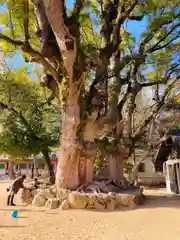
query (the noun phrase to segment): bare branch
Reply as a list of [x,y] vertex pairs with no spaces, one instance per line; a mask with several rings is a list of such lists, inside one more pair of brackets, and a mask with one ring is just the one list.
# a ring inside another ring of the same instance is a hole
[[12,37],[15,38],[15,36],[13,24],[12,17],[11,10],[8,10],[9,20],[9,25],[11,29],[12,33]]
[[[149,29],[149,33],[148,31],[147,35],[142,41],[140,44],[139,51],[140,54],[144,54],[143,53],[145,49],[145,46],[152,40],[154,36],[158,31],[159,29],[165,25],[172,23],[173,22],[172,18],[171,20],[167,19],[163,19],[165,20],[160,24],[158,24],[158,27],[154,29],[150,29],[152,30]],[[175,18],[179,17],[180,14],[177,14],[177,15],[173,17]]]
[[167,37],[170,36],[170,35],[173,31],[179,27],[180,27],[180,23],[175,25],[165,34],[165,35],[160,38],[160,39],[154,46],[147,50],[147,52],[153,52],[161,49],[168,46],[168,45],[179,37],[179,34],[178,34],[167,43],[163,45],[158,46],[160,45],[159,44],[166,40]]
[[144,18],[143,14],[142,16],[129,16],[128,19],[131,20],[140,21]]
[[137,176],[139,167],[141,163],[145,162],[146,160],[151,154],[154,149],[158,148],[159,145],[163,142],[167,140],[168,136],[168,132],[167,130],[163,137],[159,139],[159,140],[152,144],[149,144],[148,148],[146,152],[144,152],[143,156],[136,162],[132,169],[130,177],[130,183],[133,183],[135,180]]
[[24,20],[24,28],[25,38],[25,42],[28,43],[29,41],[30,36],[29,33],[29,4],[28,0],[24,0],[24,15],[25,13]]
[[144,131],[147,126],[152,120],[154,116],[154,115],[158,115],[156,114],[161,110],[165,103],[165,100],[169,93],[175,85],[179,79],[180,76],[179,76],[175,78],[172,82],[166,89],[160,100],[156,105],[152,111],[151,113],[137,129],[135,133],[134,133],[132,137],[135,138],[133,139],[139,138]]
[[12,39],[7,36],[2,34],[1,32],[0,35],[0,39],[4,40],[16,46],[22,47],[24,44],[24,42],[20,40],[16,40]]
[[140,83],[141,87],[145,87],[154,86],[155,85],[164,83],[166,80],[166,79],[162,80],[153,81],[145,83]]
[[75,4],[74,5],[74,9],[73,14],[77,16],[75,17],[78,17],[82,9],[84,4],[84,0],[76,0]]
[[180,34],[177,34],[177,35],[165,44],[163,45],[157,46],[155,49],[154,47],[152,51],[154,52],[162,49],[168,47],[171,43],[180,38]]
[[[173,64],[172,65],[167,71],[165,74],[164,78],[159,80],[151,81],[143,83],[139,82],[139,83],[141,86],[142,87],[146,87],[153,86],[159,84],[167,83],[167,82],[170,78],[173,73],[177,73],[180,72],[180,69],[176,68],[180,65],[177,63]],[[142,74],[141,77],[143,77]]]

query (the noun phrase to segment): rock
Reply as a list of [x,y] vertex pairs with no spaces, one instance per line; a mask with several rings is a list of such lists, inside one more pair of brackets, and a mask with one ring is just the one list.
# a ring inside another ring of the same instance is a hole
[[31,195],[34,197],[38,192],[37,189],[32,189],[31,191]]
[[50,209],[54,209],[58,208],[59,204],[59,200],[55,198],[51,198],[53,199],[48,199],[46,203],[46,207]]
[[33,196],[30,190],[28,189],[23,189],[21,193],[21,202],[24,203],[28,204],[32,203],[33,197]]
[[103,204],[106,204],[111,198],[108,194],[98,193],[97,196],[98,201]]
[[85,209],[95,209],[95,205],[89,205],[85,207],[87,208]]
[[116,208],[117,203],[115,199],[111,199],[107,204],[107,209],[111,211],[114,211]]
[[94,205],[94,208],[98,210],[104,210],[105,208],[105,204],[103,204],[98,201],[96,201]]
[[91,193],[90,193],[86,194],[86,195],[88,199],[88,205],[92,206],[92,204],[93,206],[96,200],[97,202],[97,194]]
[[56,185],[53,185],[49,188],[56,197],[57,193]]
[[58,198],[60,201],[61,202],[66,199],[68,199],[68,197],[71,192],[70,190],[66,189],[60,189],[58,192]]
[[117,194],[116,197],[117,203],[123,206],[130,206],[132,203],[133,201],[134,203],[135,195],[131,194]]
[[86,208],[86,207],[88,204],[88,197],[84,194],[76,192],[73,192],[69,194],[68,199],[69,204],[71,208],[78,209],[82,209]]
[[51,189],[40,189],[38,194],[42,196],[47,199],[55,198],[55,196],[52,191]]
[[141,195],[136,196],[134,200],[135,204],[138,205],[143,205],[145,201],[145,196],[143,194],[139,194]]
[[108,194],[111,199],[116,199],[116,193],[113,192],[109,192]]
[[62,210],[66,210],[70,209],[70,207],[67,199],[63,200],[63,201],[60,206],[61,211]]
[[56,189],[56,185],[55,184],[49,187],[52,191],[53,190]]
[[34,198],[32,202],[33,207],[34,206],[41,207],[45,206],[47,199],[39,193],[34,197]]

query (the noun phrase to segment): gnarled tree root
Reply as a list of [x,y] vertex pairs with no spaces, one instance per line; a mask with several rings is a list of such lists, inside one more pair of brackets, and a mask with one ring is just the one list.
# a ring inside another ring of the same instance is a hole
[[84,184],[79,186],[77,189],[78,192],[85,192],[90,193],[88,192],[95,193],[107,193],[112,192],[119,193],[127,191],[132,191],[138,188],[133,186],[132,186],[126,181],[117,182],[113,180],[108,180],[105,179],[101,180],[96,180],[90,183]]

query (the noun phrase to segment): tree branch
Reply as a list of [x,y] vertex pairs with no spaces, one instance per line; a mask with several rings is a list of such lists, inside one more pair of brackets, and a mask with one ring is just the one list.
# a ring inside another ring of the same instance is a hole
[[170,29],[165,35],[160,38],[160,39],[154,46],[147,50],[147,52],[153,52],[161,49],[167,46],[172,42],[178,38],[179,36],[179,34],[173,38],[167,43],[163,45],[159,46],[159,44],[165,40],[176,28],[180,27],[180,23],[177,24]]
[[76,0],[75,4],[74,5],[74,9],[73,14],[77,16],[75,17],[78,17],[84,5],[84,0]]
[[138,139],[144,131],[147,126],[152,120],[155,114],[156,116],[157,114],[162,108],[165,103],[165,100],[167,96],[172,89],[175,85],[179,79],[180,76],[179,76],[175,78],[172,82],[166,89],[160,100],[156,105],[154,109],[151,113],[137,129],[135,133],[134,133],[132,137],[135,139]]
[[[158,27],[154,29],[151,29],[150,32],[148,32],[146,37],[142,41],[140,44],[139,51],[140,54],[144,54],[143,53],[145,49],[145,46],[151,41],[157,32],[162,26],[172,23],[173,20],[166,20],[166,19],[160,24],[158,24]],[[177,16],[179,15],[175,16],[175,17],[179,17]]]
[[[153,86],[158,84],[162,84],[165,83],[165,85],[170,78],[173,73],[178,72],[178,69],[175,69],[180,65],[177,63],[178,64],[174,63],[176,64],[172,64],[172,66],[166,71],[165,76],[162,80],[158,80],[146,82],[144,83],[143,81],[142,83],[140,82],[138,83],[142,86],[140,87],[146,87]],[[140,76],[144,78],[142,75]],[[180,69],[179,70],[180,72]]]
[[15,108],[11,107],[6,104],[5,104],[2,102],[0,102],[0,109],[5,109],[9,111],[14,113],[21,121],[22,123],[28,131],[30,135],[33,139],[38,140],[42,142],[44,141],[36,135],[29,124],[25,118],[22,114],[22,113],[17,111]]
[[159,140],[152,144],[149,144],[147,152],[145,152],[141,158],[136,162],[132,169],[130,176],[130,183],[132,184],[136,179],[138,172],[138,171],[140,164],[144,162],[145,160],[146,162],[147,157],[151,155],[152,151],[157,148],[158,148],[159,145],[163,142],[167,140],[168,136],[167,137],[168,133],[167,130],[163,137],[159,139]]
[[153,52],[160,50],[169,46],[171,43],[180,38],[180,34],[178,34],[168,42],[166,44],[158,46],[157,47],[152,49]]
[[37,63],[41,63],[48,71],[50,71],[53,76],[58,83],[61,79],[61,77],[54,67],[37,51],[33,49],[30,45],[31,44],[24,43],[24,42],[20,40],[16,40],[12,39],[9,37],[1,33],[0,34],[0,39],[4,40],[13,45],[20,47],[23,52],[27,53],[33,57]]
[[25,42],[28,43],[29,41],[30,36],[29,33],[29,4],[28,0],[24,0],[24,15],[25,13],[24,20],[24,28],[25,38]]
[[129,16],[128,19],[131,20],[140,21],[144,18],[143,14],[142,16]]

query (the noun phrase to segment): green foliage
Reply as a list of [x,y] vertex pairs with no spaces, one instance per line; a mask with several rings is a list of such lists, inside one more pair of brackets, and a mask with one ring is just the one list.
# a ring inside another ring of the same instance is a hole
[[[165,76],[167,70],[173,63],[177,61],[178,51],[180,45],[178,27],[175,26],[179,23],[178,12],[179,8],[177,0],[159,0],[139,1],[129,16],[144,16],[147,27],[138,43],[131,32],[126,27],[126,21],[132,21],[127,18],[125,22],[122,22],[117,32],[121,34],[118,44],[119,49],[114,50],[115,46],[113,47],[112,55],[107,51],[112,48],[110,44],[105,49],[105,42],[102,35],[102,26],[105,27],[105,21],[101,7],[101,1],[85,1],[85,6],[79,15],[80,37],[77,42],[78,46],[78,51],[83,57],[81,62],[85,62],[85,70],[86,78],[82,87],[80,97],[80,103],[81,123],[77,132],[78,140],[83,140],[83,130],[84,124],[93,111],[98,109],[97,105],[95,110],[92,103],[88,97],[90,86],[96,75],[103,76],[107,74],[110,81],[113,79],[109,75],[109,70],[112,70],[112,76],[116,75],[112,69],[111,62],[117,50],[120,50],[120,73],[121,77],[128,81],[132,80],[129,74],[131,66],[136,65],[138,78],[140,76],[144,77],[143,82],[158,80],[162,80]],[[17,72],[8,73],[8,80],[2,80],[0,85],[1,99],[5,104],[9,105],[9,103],[28,120],[28,130],[17,115],[11,111],[3,110],[3,116],[7,121],[3,119],[7,125],[3,129],[10,129],[6,133],[6,139],[15,131],[14,139],[8,140],[11,146],[19,145],[17,142],[25,144],[23,148],[27,154],[38,151],[43,146],[53,146],[58,139],[57,129],[51,124],[51,120],[55,115],[56,109],[51,106],[42,104],[46,101],[38,83],[30,82],[27,73],[27,69],[22,68]],[[10,37],[14,40],[24,40],[25,36],[24,26],[25,13],[23,0],[9,0],[7,1],[0,1],[7,4],[8,10],[3,11],[0,16],[3,27],[2,33]],[[39,50],[39,39],[36,35],[37,27],[37,19],[33,8],[33,4],[29,0],[29,27],[30,43],[33,49]],[[100,151],[110,154],[115,153],[118,149],[118,141],[110,134],[95,140]],[[7,41],[1,39],[1,48],[5,55],[14,55],[19,47],[11,44]],[[122,16],[120,12],[122,5],[125,2],[127,9],[133,1],[121,1],[118,9],[119,13],[118,17]],[[100,82],[105,80],[100,77],[97,81],[96,87],[98,91],[102,90]],[[29,129],[43,141],[37,139],[33,139],[28,135]],[[33,68],[34,73],[40,76],[40,72],[38,68]],[[62,85],[67,87],[66,75],[64,77]],[[114,19],[109,28],[116,25],[117,19]],[[46,59],[54,67],[54,59]],[[69,16],[73,13],[73,8],[67,10]],[[114,95],[118,98],[121,93],[117,91]],[[113,95],[109,87],[108,97]],[[110,1],[102,1],[103,6]],[[112,41],[114,36],[112,31],[110,38]],[[23,53],[23,58],[27,57],[27,53]],[[64,65],[61,61],[59,65]],[[104,68],[107,73],[104,73]]]
[[0,102],[8,106],[7,108],[2,106],[1,109],[1,119],[0,117],[2,127],[0,141],[0,152],[4,152],[12,156],[20,157],[38,153],[44,148],[49,148],[57,146],[59,137],[59,129],[56,123],[57,119],[57,114],[58,108],[54,105],[50,105],[45,104],[46,100],[43,92],[38,83],[30,80],[28,76],[25,68],[22,68],[17,71],[13,71],[6,73],[2,73],[0,76]]
[[101,153],[106,154],[112,154],[112,155],[117,153],[118,147],[118,140],[116,138],[105,136],[104,136],[100,138],[95,138],[95,142],[97,146],[97,147]]
[[94,170],[96,174],[98,171],[100,171],[100,170],[102,166],[103,157],[101,153],[97,153],[96,158],[94,162]]
[[[21,39],[21,40],[25,39],[24,22],[25,16],[26,18],[25,9],[25,5],[24,5],[26,1],[22,0],[11,0],[3,1],[1,0],[1,3],[3,3],[7,6],[8,10],[4,10],[0,15],[0,23],[2,27],[3,25],[3,29],[2,33],[12,38],[13,39]],[[39,40],[36,36],[35,34],[37,26],[36,16],[34,10],[33,4],[29,0],[29,7],[28,16],[29,14],[28,21],[29,21],[28,28],[31,44],[32,44],[34,49],[38,49],[39,47]],[[13,55],[16,53],[17,47],[5,41],[2,41],[1,49],[2,49],[6,56]]]

